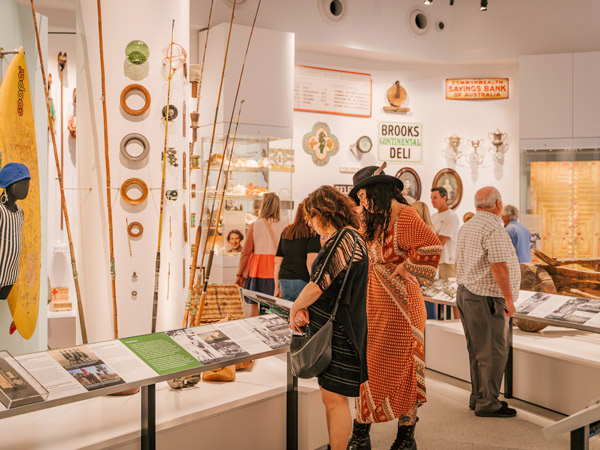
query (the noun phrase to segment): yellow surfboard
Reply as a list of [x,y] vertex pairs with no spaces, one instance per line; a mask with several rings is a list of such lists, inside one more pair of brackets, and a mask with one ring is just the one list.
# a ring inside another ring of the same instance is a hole
[[30,188],[26,199],[17,202],[24,212],[24,222],[22,232],[22,243],[18,277],[7,299],[14,323],[23,338],[28,339],[33,335],[37,322],[39,305],[41,257],[41,230],[39,181],[37,149],[30,87],[23,49],[11,61],[0,87],[0,168],[11,161],[27,165],[31,175]]

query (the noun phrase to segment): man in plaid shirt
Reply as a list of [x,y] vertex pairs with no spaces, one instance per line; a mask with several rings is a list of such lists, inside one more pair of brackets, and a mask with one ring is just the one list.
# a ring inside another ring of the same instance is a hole
[[515,314],[514,300],[518,298],[520,283],[520,268],[517,256],[509,236],[505,230],[501,217],[503,205],[500,193],[494,187],[484,187],[475,194],[476,215],[459,229],[457,248],[457,304],[465,334],[469,356],[472,388],[469,405],[478,417],[516,417],[516,410],[508,407],[507,403],[499,400],[500,386],[508,356],[508,330],[509,318]]

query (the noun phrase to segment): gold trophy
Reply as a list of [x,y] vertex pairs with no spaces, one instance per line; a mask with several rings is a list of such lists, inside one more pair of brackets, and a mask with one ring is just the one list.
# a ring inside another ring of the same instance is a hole
[[473,152],[467,156],[468,163],[480,165],[483,161],[484,157],[483,155],[478,154],[478,148],[481,144],[483,141],[483,139],[475,140],[470,140],[469,138],[468,142],[473,148]]

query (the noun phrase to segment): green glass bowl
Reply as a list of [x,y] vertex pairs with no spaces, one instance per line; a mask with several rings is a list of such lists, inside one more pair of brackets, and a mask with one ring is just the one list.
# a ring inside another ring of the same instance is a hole
[[147,45],[145,42],[138,40],[134,40],[129,43],[126,47],[125,52],[128,59],[134,64],[141,64],[147,61],[150,53]]

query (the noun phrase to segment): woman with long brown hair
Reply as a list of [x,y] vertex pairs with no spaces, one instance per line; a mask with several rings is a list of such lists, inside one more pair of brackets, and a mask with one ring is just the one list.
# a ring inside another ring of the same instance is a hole
[[275,258],[274,278],[275,282],[275,296],[294,301],[309,281],[311,267],[321,247],[319,237],[308,225],[304,218],[302,201],[298,206],[294,222],[283,230]]
[[383,167],[370,166],[362,169],[353,176],[354,186],[349,196],[363,207],[363,220],[364,234],[369,250],[369,274],[367,300],[368,338],[367,347],[367,360],[369,380],[363,383],[356,407],[356,418],[348,449],[371,450],[369,433],[371,423],[385,422],[398,419],[398,434],[390,450],[413,450],[417,448],[414,436],[418,407],[426,401],[425,388],[424,330],[427,315],[419,284],[429,284],[433,281],[442,250],[440,241],[402,196],[403,184],[401,180],[383,173]]
[[[287,221],[280,219],[280,198],[274,193],[268,193],[264,195],[259,213],[259,219],[250,225],[245,241],[236,277],[236,284],[247,289],[264,293],[270,295],[274,295],[274,260],[281,233],[287,225]],[[251,316],[258,316],[258,304],[248,299],[244,300],[251,305]]]
[[331,450],[346,450],[351,430],[351,418],[348,397],[358,397],[361,384],[367,379],[366,356],[366,295],[368,271],[368,260],[366,244],[356,229],[359,223],[351,200],[331,186],[322,186],[308,196],[304,203],[304,215],[309,224],[320,236],[328,236],[313,264],[310,281],[294,302],[290,311],[290,329],[297,331],[308,323],[309,333],[313,335],[330,319],[337,297],[341,296],[333,323],[332,358],[330,365],[317,377],[326,411]]

